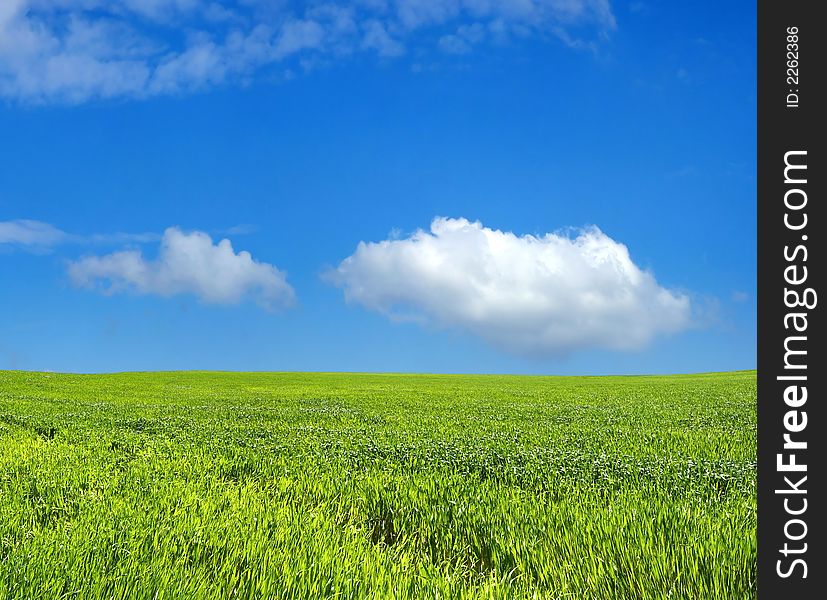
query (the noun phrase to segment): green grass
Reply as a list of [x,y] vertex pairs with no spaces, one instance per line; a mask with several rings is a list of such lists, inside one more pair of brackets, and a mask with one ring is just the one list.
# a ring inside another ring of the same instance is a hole
[[570,378],[498,376],[216,373],[207,372],[88,375],[0,372],[0,598],[537,598],[587,600],[736,599],[755,597],[756,543],[756,378],[755,371],[691,376]]

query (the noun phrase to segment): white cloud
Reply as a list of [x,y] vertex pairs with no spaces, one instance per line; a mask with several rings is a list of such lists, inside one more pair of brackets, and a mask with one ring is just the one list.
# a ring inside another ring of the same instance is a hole
[[408,46],[416,47],[420,58],[431,44],[447,52],[467,52],[483,39],[486,29],[501,41],[517,35],[554,36],[573,47],[591,47],[581,37],[598,38],[617,27],[608,0],[404,0],[345,2],[341,0],[301,3],[264,3],[251,0],[1,0],[0,5],[0,96],[20,101],[74,103],[97,98],[130,97],[140,98],[161,94],[182,93],[237,81],[248,81],[258,70],[270,68],[286,74],[292,71],[291,59],[300,65],[318,57],[339,58],[364,50],[388,59],[405,55]]
[[48,248],[65,241],[69,238],[68,234],[50,224],[39,221],[22,219],[10,221],[0,222],[0,244],[8,244],[36,248]]
[[0,221],[0,243],[14,246],[36,252],[43,252],[63,244],[106,244],[143,243],[160,240],[160,235],[153,233],[140,233],[134,234],[121,232],[101,234],[81,235],[68,233],[48,223],[29,219],[22,219],[9,221]]
[[365,31],[362,43],[362,48],[375,50],[379,56],[386,57],[394,57],[404,54],[404,46],[390,36],[382,23],[377,20],[370,20],[365,25]]
[[101,256],[88,256],[68,264],[68,274],[75,286],[100,289],[106,293],[127,291],[164,296],[183,294],[193,294],[206,303],[219,304],[234,304],[250,298],[267,310],[288,307],[295,302],[294,289],[287,283],[285,274],[272,265],[257,261],[246,251],[234,252],[230,240],[222,239],[215,245],[208,234],[197,231],[187,233],[173,227],[166,230],[161,241],[158,257],[148,261],[138,250],[127,250]]
[[374,243],[360,242],[355,252],[324,276],[344,290],[345,298],[394,319],[411,320],[469,332],[495,346],[519,355],[552,356],[590,348],[625,350],[641,348],[658,335],[677,332],[690,326],[690,301],[686,295],[662,288],[651,273],[640,269],[631,259],[627,248],[594,227],[579,232],[576,237],[552,233],[541,236],[519,236],[460,219],[435,218],[429,232],[419,230],[406,239],[392,239]]
[[471,52],[473,44],[480,43],[485,37],[485,30],[478,22],[470,25],[463,25],[457,28],[456,33],[442,36],[438,42],[439,48],[444,52],[451,54],[465,54]]

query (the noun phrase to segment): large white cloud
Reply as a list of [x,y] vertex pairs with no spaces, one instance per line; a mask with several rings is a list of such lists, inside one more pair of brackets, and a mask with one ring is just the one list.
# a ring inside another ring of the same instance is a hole
[[363,0],[357,1],[329,0],[294,3],[243,0],[1,0],[0,5],[0,97],[37,102],[80,102],[92,98],[137,97],[186,92],[234,81],[247,82],[262,68],[270,67],[290,74],[296,66],[343,58],[363,50],[388,59],[406,54],[406,47],[416,47],[418,57],[426,56],[429,47],[449,53],[468,52],[475,44],[529,36],[552,37],[577,47],[595,43],[616,25],[608,0]]
[[343,288],[346,299],[396,319],[410,319],[469,332],[502,349],[521,355],[563,355],[580,349],[597,348],[624,350],[641,348],[659,334],[675,333],[690,325],[690,301],[686,295],[662,288],[651,273],[640,269],[631,259],[627,248],[594,227],[580,231],[576,237],[552,233],[538,237],[499,231],[465,219],[435,218],[429,231],[418,230],[408,238],[359,243],[355,252],[326,274],[326,278]]
[[285,274],[272,265],[254,260],[248,251],[235,252],[228,238],[215,244],[207,233],[196,231],[188,233],[176,228],[168,228],[164,233],[157,258],[149,261],[137,250],[127,250],[101,256],[87,256],[68,264],[68,272],[71,282],[80,287],[96,288],[108,293],[132,290],[137,293],[170,296],[180,294],[193,294],[204,302],[218,304],[235,304],[249,297],[266,309],[282,308],[293,304],[295,297],[293,288],[287,283]]

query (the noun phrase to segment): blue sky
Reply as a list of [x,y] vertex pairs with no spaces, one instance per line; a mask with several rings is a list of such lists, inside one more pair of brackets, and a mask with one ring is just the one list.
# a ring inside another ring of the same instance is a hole
[[[0,368],[85,372],[178,369],[542,373],[571,374],[697,372],[756,367],[755,3],[602,2],[502,2],[432,0],[339,4],[338,12],[316,3],[204,3],[187,0],[99,5],[93,0],[60,0],[60,10],[37,0],[14,0],[0,17]],[[216,245],[227,237],[233,250]]]

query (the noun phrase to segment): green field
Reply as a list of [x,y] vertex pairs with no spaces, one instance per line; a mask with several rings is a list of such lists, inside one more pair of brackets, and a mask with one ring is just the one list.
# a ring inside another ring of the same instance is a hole
[[559,377],[234,373],[190,372],[77,375],[0,371],[0,598],[384,598],[735,599],[755,597],[756,556],[756,372],[661,377]]

